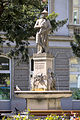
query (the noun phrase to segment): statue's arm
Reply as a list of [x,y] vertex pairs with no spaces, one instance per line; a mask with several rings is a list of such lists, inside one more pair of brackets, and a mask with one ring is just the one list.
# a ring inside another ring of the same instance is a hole
[[40,28],[39,21],[38,19],[35,24],[34,28]]

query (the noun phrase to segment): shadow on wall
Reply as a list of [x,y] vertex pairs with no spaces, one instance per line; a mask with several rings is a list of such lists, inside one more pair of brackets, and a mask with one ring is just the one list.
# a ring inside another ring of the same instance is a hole
[[17,111],[15,110],[24,111],[26,108],[27,110],[26,104],[26,100],[24,99],[18,98],[16,98],[12,100],[11,103],[11,110],[15,112]]
[[61,105],[63,110],[72,110],[72,97],[68,98],[62,98],[61,101]]
[[61,105],[63,110],[80,110],[80,100],[74,100],[71,98],[62,98],[61,101]]

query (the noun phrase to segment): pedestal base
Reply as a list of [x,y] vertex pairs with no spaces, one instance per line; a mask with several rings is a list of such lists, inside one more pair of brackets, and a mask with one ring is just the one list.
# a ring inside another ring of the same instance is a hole
[[46,99],[42,98],[44,99],[38,98],[40,99],[27,99],[27,109],[34,110],[61,110],[61,100],[59,99]]

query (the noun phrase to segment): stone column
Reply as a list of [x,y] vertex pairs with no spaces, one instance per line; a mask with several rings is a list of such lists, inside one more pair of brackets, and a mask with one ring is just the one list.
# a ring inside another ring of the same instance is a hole
[[49,14],[53,12],[54,10],[54,8],[55,4],[54,6],[55,0],[48,0],[48,3],[49,7],[48,5],[49,11],[48,9]]
[[80,0],[79,1],[79,25],[80,23]]
[[69,24],[73,24],[73,0],[68,0],[69,2]]

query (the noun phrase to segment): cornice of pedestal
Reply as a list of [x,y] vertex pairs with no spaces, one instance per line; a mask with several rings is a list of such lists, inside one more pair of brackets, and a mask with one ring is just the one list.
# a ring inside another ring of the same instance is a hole
[[53,55],[52,55],[49,53],[41,53],[39,54],[35,53],[34,55],[33,53],[33,58],[36,59],[36,60],[41,58],[42,59],[51,59],[52,58],[53,60]]

